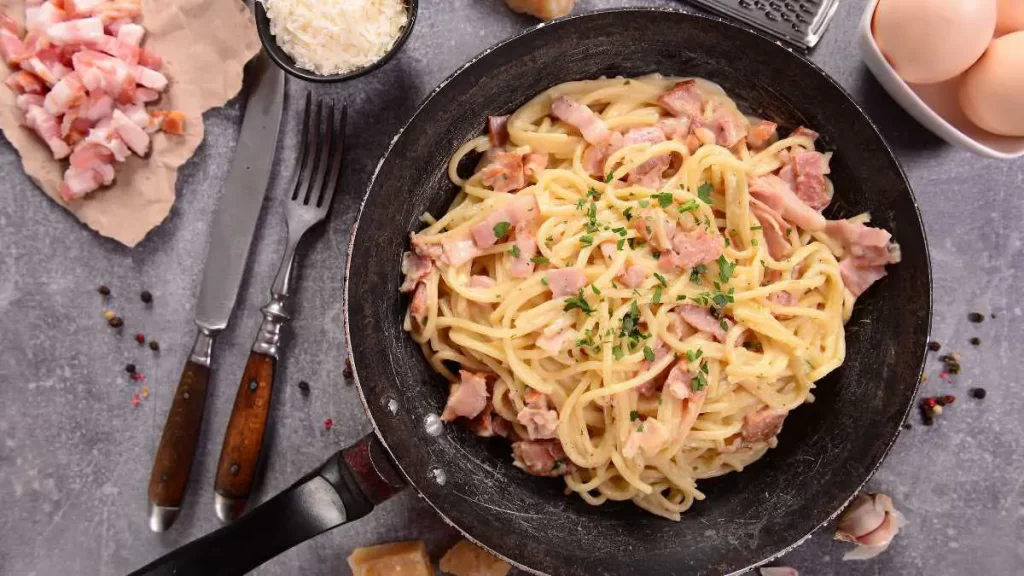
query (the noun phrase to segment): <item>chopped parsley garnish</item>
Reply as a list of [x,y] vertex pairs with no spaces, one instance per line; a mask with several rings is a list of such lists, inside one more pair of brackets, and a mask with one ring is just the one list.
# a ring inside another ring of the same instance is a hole
[[690,281],[696,284],[701,284],[701,276],[707,272],[707,267],[702,264],[697,266],[696,266],[691,270],[690,277]]
[[493,226],[493,232],[498,239],[502,238],[506,236],[509,231],[511,226],[510,222],[503,221],[498,223]]
[[630,421],[633,422],[637,421],[639,418],[639,412],[635,410],[634,410],[630,412]]
[[531,262],[535,263],[536,264],[549,264],[550,260],[546,257],[542,257],[538,256],[539,257],[535,257],[531,258]]
[[551,470],[554,471],[560,469],[564,464],[564,459],[560,458],[555,460],[554,459]]
[[654,274],[655,277],[662,286],[667,286],[667,282],[664,276],[656,272]]
[[694,302],[701,306],[708,306],[710,302],[711,296],[710,292],[704,291],[697,295],[690,298],[694,301]]
[[587,196],[591,198],[596,200],[600,197],[600,193],[596,190],[593,188],[589,188],[587,192]]
[[763,226],[759,225],[755,226],[750,227],[750,230],[753,231],[762,230],[763,228]]
[[612,349],[612,351],[613,355],[616,360],[620,360],[624,357],[624,353],[621,348],[622,347],[617,346]]
[[574,344],[578,347],[594,347],[594,342],[588,330],[588,334],[584,337],[576,340],[576,344]]
[[712,300],[717,307],[721,308],[734,301],[734,288],[730,288],[729,293],[723,293],[718,288],[712,297]]
[[701,348],[698,348],[696,351],[692,350],[687,350],[686,352],[687,360],[690,362],[694,362],[702,356],[703,352]]
[[623,214],[627,220],[628,221],[629,221],[633,218],[632,211],[632,207],[629,207],[623,210]]
[[542,285],[547,286],[549,285],[549,283],[546,277],[542,277],[541,281]]
[[580,289],[578,295],[566,299],[563,311],[567,312],[574,309],[578,309],[587,315],[593,314],[594,310],[586,300],[582,289]]
[[725,247],[730,247],[731,243],[731,242],[728,236],[725,236],[724,239],[724,243]]
[[649,335],[644,334],[639,330],[640,316],[639,306],[635,300],[631,304],[630,311],[623,316],[622,323],[620,328],[619,337],[628,338],[631,352],[641,340],[647,338]]
[[652,303],[659,304],[661,299],[662,294],[662,290],[661,286],[656,286],[653,295],[652,299]]
[[690,199],[678,208],[678,212],[681,213],[691,212],[697,210],[699,206],[696,200]]
[[606,175],[604,182],[606,183],[610,183],[614,178],[614,172],[611,172]]
[[757,247],[759,244],[756,238],[752,239],[751,240],[751,244],[753,247]]
[[576,205],[576,209],[579,210],[583,210],[583,209],[586,204],[586,199],[581,198],[581,199],[577,201]]
[[649,200],[643,199],[645,200],[640,200],[638,203],[641,208],[647,208],[650,204]]
[[742,343],[742,347],[750,351],[758,353],[763,353],[763,347],[761,341],[747,341]]
[[661,406],[663,402],[663,399],[660,397],[659,397],[657,402],[659,406]]
[[592,236],[588,234],[580,237],[580,244],[584,246],[591,246],[593,243],[593,236]]
[[644,346],[643,352],[645,359],[650,362],[655,362],[655,355],[653,351],[649,346]]
[[673,194],[669,192],[666,192],[653,195],[652,198],[656,199],[661,207],[665,208],[671,205],[674,199]]
[[628,233],[628,232],[624,227],[620,227],[610,230],[614,233],[622,237],[626,237]]
[[729,330],[729,326],[727,321],[724,317],[719,321],[719,325],[723,331],[727,331]]
[[707,380],[705,374],[702,372],[698,372],[696,376],[691,379],[691,389],[696,392],[703,390],[707,385]]
[[617,250],[621,251],[624,247],[625,241],[625,239],[621,238],[616,243]]
[[601,291],[598,289],[596,285],[591,285],[591,288],[594,294],[597,295],[601,295]]
[[513,257],[518,259],[519,258],[521,254],[520,249],[517,245],[513,245],[510,249],[509,252]]
[[737,264],[734,262],[729,262],[723,254],[716,261],[719,267],[719,280],[724,283],[729,281],[732,276]]
[[661,252],[657,251],[652,251],[652,256],[656,261],[660,259],[661,256]]
[[714,189],[710,183],[706,182],[699,186],[697,192],[698,197],[702,201],[707,204],[712,204],[711,195]]

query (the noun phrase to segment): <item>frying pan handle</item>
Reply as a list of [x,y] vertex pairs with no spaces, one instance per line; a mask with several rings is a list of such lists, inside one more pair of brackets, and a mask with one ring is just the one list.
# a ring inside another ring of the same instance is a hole
[[129,576],[185,574],[226,576],[246,573],[293,546],[338,526],[365,516],[378,504],[400,491],[405,484],[377,437],[371,433],[355,444],[334,454],[320,467],[265,503],[253,509],[233,523],[177,549],[134,572]]

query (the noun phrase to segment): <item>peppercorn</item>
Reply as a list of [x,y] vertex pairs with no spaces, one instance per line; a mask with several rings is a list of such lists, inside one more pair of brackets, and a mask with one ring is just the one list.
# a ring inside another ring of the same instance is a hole
[[985,398],[987,394],[986,390],[983,388],[975,388],[970,391],[972,397],[976,399],[980,400]]
[[976,312],[972,312],[968,314],[968,320],[973,323],[980,323],[984,321],[986,315]]
[[140,298],[143,303],[148,304],[152,302],[153,298],[152,294],[148,291],[142,291],[140,294]]
[[308,396],[310,392],[310,386],[308,382],[303,380],[298,383],[298,387],[303,396]]
[[113,328],[119,328],[123,326],[123,319],[115,315],[108,319],[108,325]]
[[136,366],[132,363],[130,363],[125,366],[125,371],[130,374],[132,374],[136,372]]
[[152,339],[149,343],[149,348],[153,351],[158,351],[160,350],[160,346],[158,342]]
[[104,285],[100,285],[97,289],[97,291],[100,295],[105,297],[110,295],[111,291],[108,287]]
[[912,429],[912,425],[910,422],[906,422],[902,425],[905,430],[909,430]]
[[145,343],[145,338],[144,334],[140,332],[135,335],[135,340],[141,345]]
[[973,337],[969,339],[969,343],[974,346],[979,346],[981,342],[980,338],[977,337]]
[[936,341],[930,341],[928,344],[928,349],[931,351],[939,351],[941,348],[941,344]]

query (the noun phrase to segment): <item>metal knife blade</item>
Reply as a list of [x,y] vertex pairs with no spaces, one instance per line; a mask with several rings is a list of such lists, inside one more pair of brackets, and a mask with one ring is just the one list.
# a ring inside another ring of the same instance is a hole
[[236,300],[256,224],[267,187],[276,147],[283,105],[284,73],[261,52],[252,65],[253,83],[248,99],[235,155],[225,184],[225,188],[212,225],[206,261],[196,307],[196,325],[211,330],[221,330],[226,327]]
[[225,185],[225,190],[212,225],[207,257],[196,308],[197,336],[184,367],[169,410],[154,460],[148,487],[149,511],[149,528],[161,533],[174,523],[183,502],[202,424],[208,387],[213,344],[216,335],[227,326],[245,267],[252,238],[267,187],[275,153],[283,106],[285,79],[283,73],[262,51],[247,68],[245,77],[247,103],[236,151]]

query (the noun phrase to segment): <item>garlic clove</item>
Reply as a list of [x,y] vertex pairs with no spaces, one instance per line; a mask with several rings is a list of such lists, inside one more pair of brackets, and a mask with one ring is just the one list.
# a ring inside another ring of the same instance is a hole
[[799,576],[798,572],[795,568],[789,567],[763,567],[759,569],[760,573],[760,576]]

